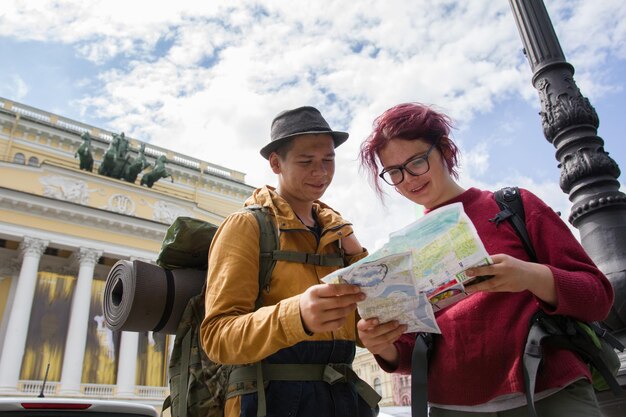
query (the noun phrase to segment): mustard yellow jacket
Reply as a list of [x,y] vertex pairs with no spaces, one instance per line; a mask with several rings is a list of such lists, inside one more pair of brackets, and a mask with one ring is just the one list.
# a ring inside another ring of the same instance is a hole
[[[269,293],[263,292],[262,307],[255,311],[255,303],[259,290],[259,242],[260,230],[253,213],[242,211],[231,214],[221,225],[214,238],[209,255],[209,265],[205,301],[206,315],[201,327],[202,345],[211,361],[224,364],[248,364],[262,360],[279,351],[305,341],[327,341],[342,340],[356,342],[356,318],[354,312],[348,319],[343,327],[336,331],[308,335],[303,328],[299,307],[299,297],[308,287],[321,283],[320,279],[339,267],[326,267],[278,261],[273,271]],[[258,204],[268,208],[274,216],[279,229],[280,249],[285,250],[323,254],[339,252],[338,240],[352,233],[351,224],[346,221],[335,211],[321,202],[315,202],[313,206],[317,219],[322,227],[321,237],[318,243],[314,234],[298,219],[288,203],[277,194],[272,187],[266,186],[255,191],[244,205]],[[225,415],[239,415],[237,397],[228,401]],[[365,248],[362,253],[347,257],[347,262],[351,264],[367,255]]]

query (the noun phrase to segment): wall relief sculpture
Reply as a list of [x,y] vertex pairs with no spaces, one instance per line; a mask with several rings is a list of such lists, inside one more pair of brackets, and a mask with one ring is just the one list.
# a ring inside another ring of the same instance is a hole
[[47,197],[51,197],[56,199],[84,205],[88,205],[90,193],[97,191],[96,189],[89,189],[86,182],[84,181],[57,176],[46,176],[44,177],[40,177],[39,181],[44,186],[43,195]]

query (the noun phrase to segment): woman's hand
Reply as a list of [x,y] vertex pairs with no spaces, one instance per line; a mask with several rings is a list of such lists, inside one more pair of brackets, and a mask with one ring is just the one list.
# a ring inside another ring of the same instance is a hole
[[371,318],[369,319],[361,319],[357,324],[358,334],[363,346],[367,348],[371,353],[379,356],[387,362],[392,367],[397,367],[399,359],[398,351],[393,343],[407,330],[407,325],[401,325],[396,321],[392,321],[380,324],[378,318]]
[[491,276],[491,278],[485,280],[474,284],[470,284],[465,287],[468,293],[472,293],[480,291],[491,292],[520,292],[526,290],[531,292],[543,301],[556,307],[557,299],[552,271],[546,266],[541,264],[521,260],[505,254],[497,254],[491,256],[493,264],[468,269],[465,272],[468,277],[483,276]]

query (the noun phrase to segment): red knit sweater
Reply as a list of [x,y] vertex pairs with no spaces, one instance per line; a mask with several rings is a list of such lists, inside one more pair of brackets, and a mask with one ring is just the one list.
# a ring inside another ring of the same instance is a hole
[[[613,301],[613,290],[608,280],[597,268],[563,221],[554,211],[529,191],[521,189],[521,195],[524,202],[527,228],[539,262],[548,266],[554,275],[558,302],[556,309],[546,305],[527,291],[516,293],[476,293],[436,313],[437,322],[443,334],[435,336],[435,347],[429,363],[429,401],[439,404],[472,406],[485,403],[497,397],[507,394],[524,392],[522,356],[531,316],[541,307],[549,313],[568,315],[586,321],[602,320],[606,317]],[[524,260],[529,260],[520,240],[508,222],[503,222],[498,227],[490,221],[500,210],[491,192],[471,188],[445,204],[461,202],[467,214],[473,222],[490,256],[502,253]],[[583,375],[590,379],[588,367],[569,351],[546,349],[543,363],[538,374],[536,392],[561,386]],[[397,369],[393,369],[377,357],[382,368],[389,372],[410,373],[414,335],[405,334],[395,343],[399,351],[400,361]]]

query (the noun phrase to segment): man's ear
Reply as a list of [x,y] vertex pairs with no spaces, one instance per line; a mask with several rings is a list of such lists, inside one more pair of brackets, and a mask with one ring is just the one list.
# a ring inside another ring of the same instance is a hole
[[272,152],[269,157],[269,160],[270,166],[272,170],[275,174],[280,174],[281,172],[280,159],[277,153],[276,152]]

